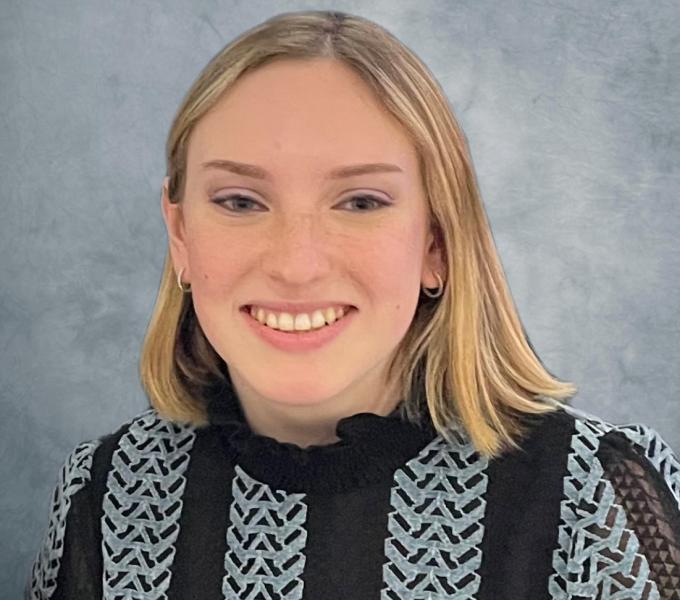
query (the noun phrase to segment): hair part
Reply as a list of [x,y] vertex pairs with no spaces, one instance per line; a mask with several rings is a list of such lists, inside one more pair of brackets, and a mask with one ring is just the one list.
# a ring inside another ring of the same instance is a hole
[[[422,295],[409,330],[399,344],[387,371],[388,381],[397,383],[408,420],[418,421],[423,402],[437,431],[447,440],[452,440],[451,425],[461,425],[479,453],[490,459],[518,446],[518,442],[527,432],[527,417],[559,410],[577,390],[572,383],[559,381],[547,371],[531,346],[514,306],[486,217],[465,136],[457,122],[440,87],[425,65],[392,34],[368,19],[340,12],[315,10],[279,14],[240,35],[212,58],[185,96],[173,120],[166,144],[169,201],[181,203],[186,185],[188,141],[195,126],[240,76],[276,59],[333,59],[351,67],[373,91],[385,109],[399,121],[415,147],[435,240],[444,257],[444,294],[437,300]],[[223,388],[228,374],[225,364],[204,335],[193,308],[192,300],[178,288],[169,251],[165,260],[159,292],[143,344],[140,361],[141,383],[154,408],[167,419],[202,426],[207,424],[207,397]]]

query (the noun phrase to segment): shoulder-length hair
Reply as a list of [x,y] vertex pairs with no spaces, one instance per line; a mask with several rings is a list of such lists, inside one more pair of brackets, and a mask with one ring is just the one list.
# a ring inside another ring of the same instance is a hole
[[[181,202],[184,195],[189,137],[197,122],[243,74],[278,58],[303,59],[325,58],[339,60],[353,69],[374,92],[377,99],[402,125],[417,153],[431,226],[445,262],[444,294],[435,301],[422,293],[411,325],[388,367],[388,379],[402,392],[402,410],[413,423],[419,420],[422,400],[437,431],[449,441],[451,424],[462,425],[478,452],[490,459],[518,445],[527,431],[525,417],[565,408],[561,400],[576,394],[575,385],[555,379],[544,367],[527,339],[511,297],[482,203],[465,136],[452,113],[445,95],[425,65],[392,34],[367,19],[341,12],[314,10],[279,14],[240,35],[212,58],[185,96],[173,120],[166,143],[168,194],[171,203]],[[141,383],[153,407],[165,418],[202,427],[208,423],[206,407],[209,390],[219,389],[228,376],[224,362],[207,340],[196,317],[190,295],[179,290],[169,253],[165,260],[159,292],[142,347],[140,362]]]

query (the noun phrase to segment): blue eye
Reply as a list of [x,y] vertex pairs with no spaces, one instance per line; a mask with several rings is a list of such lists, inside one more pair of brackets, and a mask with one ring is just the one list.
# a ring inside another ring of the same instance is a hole
[[[343,203],[353,202],[357,200],[359,201],[363,201],[365,207],[365,201],[373,202],[373,208],[376,210],[391,203],[371,195],[365,194],[360,194],[352,197]],[[367,210],[353,211],[354,212],[370,212],[371,209]]]
[[[236,201],[242,206],[243,202],[248,202],[255,203],[256,201],[244,195],[238,194],[228,196],[224,197],[218,197],[211,200],[213,202],[221,206],[225,206],[228,202],[232,201]],[[229,212],[244,212],[239,210],[235,210],[228,208]]]
[[[259,202],[247,196],[240,194],[235,194],[229,196],[213,198],[211,201],[221,206],[225,206],[229,203],[232,208],[226,208],[230,212],[237,213],[248,212],[247,207],[249,202],[262,206]],[[365,207],[368,200],[370,207],[366,210],[356,210],[350,212],[368,212],[379,209],[384,206],[388,206],[390,203],[377,197],[367,194],[360,194],[352,197],[340,204],[345,204],[358,201]],[[244,203],[246,210],[239,210],[237,207],[244,208]]]

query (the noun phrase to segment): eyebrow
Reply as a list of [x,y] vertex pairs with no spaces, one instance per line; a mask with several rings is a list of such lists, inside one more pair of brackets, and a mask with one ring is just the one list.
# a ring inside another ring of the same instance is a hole
[[[271,181],[274,179],[271,174],[260,166],[230,160],[220,159],[206,161],[201,165],[203,169],[207,169],[214,168],[229,171],[243,176]],[[370,173],[383,172],[394,172],[403,173],[403,171],[399,166],[389,163],[365,163],[338,167],[333,169],[326,174],[326,179],[338,179]]]

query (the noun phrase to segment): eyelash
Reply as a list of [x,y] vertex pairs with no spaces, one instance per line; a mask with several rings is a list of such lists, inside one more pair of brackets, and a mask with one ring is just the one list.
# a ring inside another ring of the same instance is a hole
[[[370,212],[389,205],[391,203],[369,194],[358,194],[344,201],[347,202],[359,199],[369,199],[378,205],[376,209],[368,210],[350,211],[353,212]],[[252,202],[257,202],[257,201],[245,195],[239,194],[234,194],[227,196],[213,198],[211,201],[221,206],[225,206],[227,202],[231,200],[240,199]],[[227,209],[231,212],[238,213],[247,212],[229,209]]]

